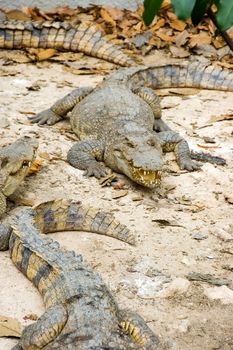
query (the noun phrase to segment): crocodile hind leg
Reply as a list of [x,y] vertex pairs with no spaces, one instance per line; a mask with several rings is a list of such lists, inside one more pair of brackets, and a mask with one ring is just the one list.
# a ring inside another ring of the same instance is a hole
[[55,104],[50,108],[39,113],[35,116],[29,117],[28,119],[33,123],[37,123],[40,125],[46,124],[51,125],[66,117],[67,113],[73,109],[76,104],[77,104],[94,89],[90,87],[81,87],[83,88],[78,88],[74,90],[70,93],[61,99],[55,102]]
[[160,99],[158,95],[151,88],[145,87],[139,87],[141,88],[134,89],[133,92],[144,100],[151,108],[154,115],[154,124],[153,129],[158,132],[171,130],[169,126],[161,119],[161,108]]
[[87,176],[95,176],[97,179],[108,174],[108,169],[101,163],[97,162],[97,160],[102,161],[104,152],[104,146],[99,140],[93,140],[89,140],[81,141],[76,143],[69,151],[67,155],[67,159],[70,164],[78,169],[85,170]]
[[128,310],[120,310],[118,315],[119,323],[120,328],[132,338],[136,344],[137,344],[146,350],[155,349],[159,350],[161,349],[159,340],[148,326],[141,316]]
[[38,321],[28,326],[24,329],[20,340],[18,344],[11,350],[25,350],[38,349],[36,350],[42,349],[59,335],[64,327],[66,323],[68,318],[66,309],[61,305],[55,305],[48,309],[38,320]]
[[173,131],[169,130],[170,131],[165,131],[157,133],[156,135],[158,136],[161,143],[161,146],[164,152],[167,152],[174,151],[176,156],[177,162],[179,166],[181,169],[185,169],[191,171],[199,169],[201,165],[193,161],[192,161],[189,147],[187,141],[184,139],[177,133]]

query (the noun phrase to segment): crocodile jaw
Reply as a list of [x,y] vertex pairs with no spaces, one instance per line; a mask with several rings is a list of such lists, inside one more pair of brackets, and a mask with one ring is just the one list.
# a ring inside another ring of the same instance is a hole
[[132,175],[128,175],[132,180],[141,185],[145,187],[152,188],[154,188],[160,185],[161,181],[161,177],[162,171],[160,170],[155,170],[157,171],[151,170],[144,170],[143,168],[139,168],[131,167],[131,171]]
[[161,166],[158,166],[158,169],[148,169],[141,167],[134,166],[132,161],[127,161],[126,159],[118,158],[117,161],[117,166],[114,170],[121,173],[125,174],[128,177],[133,181],[145,187],[153,189],[154,188],[159,186],[161,182],[162,168]]

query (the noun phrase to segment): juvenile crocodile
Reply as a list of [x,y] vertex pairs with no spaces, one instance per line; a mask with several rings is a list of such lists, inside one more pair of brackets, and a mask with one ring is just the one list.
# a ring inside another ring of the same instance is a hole
[[6,207],[6,198],[12,195],[25,178],[32,163],[35,157],[36,151],[38,147],[38,143],[36,139],[35,139],[26,136],[19,139],[13,143],[0,149],[0,218],[5,213]]
[[162,349],[158,339],[140,316],[127,310],[120,310],[115,300],[100,276],[91,270],[83,261],[81,256],[69,251],[65,251],[60,248],[58,243],[42,235],[41,230],[45,233],[64,230],[69,231],[92,231],[121,239],[127,242],[131,242],[131,236],[126,227],[116,222],[111,214],[107,214],[95,209],[82,207],[81,203],[62,199],[41,204],[33,209],[24,209],[16,219],[11,236],[3,239],[10,239],[9,245],[11,259],[18,269],[36,286],[43,297],[46,309],[45,313],[34,323],[25,328],[18,344],[12,350],[27,350],[38,349],[50,350],[54,349],[65,350],[128,350],[132,349],[157,350]]
[[68,22],[36,21],[27,22],[15,20],[16,21],[0,21],[0,48],[11,49],[36,48],[53,48],[57,50],[80,52],[91,56],[100,58],[127,67],[135,65],[134,61],[121,51],[119,47],[105,40],[101,32],[97,30],[96,26],[85,22],[81,22],[76,25]]
[[107,168],[97,161],[104,161],[105,165],[117,172],[125,174],[134,181],[144,186],[152,188],[159,184],[162,172],[163,162],[162,151],[174,151],[179,165],[181,169],[186,169],[190,171],[198,169],[199,164],[192,160],[187,142],[177,133],[171,130],[161,118],[161,110],[158,97],[151,88],[188,87],[233,91],[233,72],[212,66],[206,66],[197,62],[187,65],[176,65],[154,66],[149,67],[139,66],[135,68],[123,69],[108,77],[101,85],[94,89],[88,88],[79,88],[55,103],[51,108],[29,119],[33,122],[51,125],[64,118],[70,110],[70,120],[73,131],[78,135],[81,141],[74,145],[68,153],[68,161],[75,167],[85,170],[89,176],[93,175],[99,177],[107,174]]

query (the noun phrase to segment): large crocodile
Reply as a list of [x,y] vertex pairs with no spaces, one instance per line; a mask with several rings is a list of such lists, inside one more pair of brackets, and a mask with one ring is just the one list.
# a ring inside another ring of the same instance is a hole
[[32,122],[51,125],[63,118],[69,113],[72,129],[82,140],[73,146],[68,153],[68,161],[74,166],[80,169],[86,170],[87,174],[99,177],[107,174],[107,168],[97,161],[104,161],[105,165],[117,172],[123,173],[136,182],[144,186],[152,188],[159,184],[163,166],[162,151],[174,151],[179,165],[181,169],[186,169],[190,171],[198,169],[199,164],[192,160],[188,144],[179,134],[171,130],[161,118],[161,110],[158,97],[151,88],[180,87],[195,87],[200,88],[233,91],[233,72],[212,66],[206,66],[200,63],[195,62],[187,65],[171,65],[146,67],[142,66],[120,70],[107,78],[96,88],[78,88],[54,104],[50,109],[46,110],[31,118]]
[[12,350],[50,350],[54,349],[65,350],[135,350],[139,349],[150,350],[161,350],[162,346],[157,337],[146,324],[140,316],[128,310],[121,310],[99,274],[92,271],[83,261],[81,256],[69,251],[62,250],[58,243],[41,234],[41,231],[45,233],[54,232],[63,230],[68,231],[92,231],[114,237],[132,243],[132,236],[125,226],[117,223],[112,214],[107,214],[92,208],[84,208],[80,202],[63,199],[40,204],[33,209],[24,209],[16,219],[10,237],[2,237],[2,240],[9,241],[10,255],[13,262],[17,267],[38,289],[42,295],[47,311],[34,323],[25,328],[19,342]]
[[135,61],[122,52],[119,47],[104,39],[103,35],[94,25],[85,22],[81,22],[75,25],[68,22],[42,21],[38,22],[34,21],[29,22],[19,21],[10,21],[0,21],[0,48],[12,49],[33,48],[53,48],[57,50],[80,52],[112,62],[122,66],[130,66],[135,65]]
[[24,136],[11,144],[0,149],[0,217],[5,213],[6,207],[6,198],[12,195],[25,178],[32,163],[35,157],[35,154],[38,147],[38,143],[37,140],[26,136]]

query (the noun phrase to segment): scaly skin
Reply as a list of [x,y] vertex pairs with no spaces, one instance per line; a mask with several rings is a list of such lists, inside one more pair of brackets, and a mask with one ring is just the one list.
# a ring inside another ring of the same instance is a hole
[[[198,169],[200,165],[192,160],[188,144],[179,134],[171,130],[161,118],[161,110],[158,97],[151,88],[184,87],[191,87],[220,90],[233,91],[233,72],[212,66],[208,67],[200,63],[193,63],[188,65],[171,65],[144,67],[145,66],[120,70],[110,76],[98,87],[89,93],[87,88],[78,89],[54,104],[51,108],[40,113],[34,117],[30,118],[32,122],[52,124],[61,119],[71,110],[70,117],[72,129],[79,137],[81,141],[74,145],[68,153],[68,161],[74,166],[80,169],[86,170],[87,175],[99,177],[104,176],[108,169],[96,161],[104,161],[105,165],[117,172],[125,174],[134,181],[146,187],[153,188],[159,184],[163,167],[162,151],[166,152],[174,151],[180,168],[190,171]],[[204,156],[199,160],[205,160]]]
[[0,48],[12,49],[33,48],[52,48],[65,51],[82,52],[91,56],[96,57],[127,67],[135,65],[135,62],[125,54],[116,46],[104,39],[101,32],[97,30],[95,26],[84,22],[74,25],[68,22],[53,22],[49,21],[37,22],[33,21],[29,22],[17,21],[0,21]]
[[60,248],[58,243],[42,235],[40,229],[45,233],[64,230],[68,231],[72,230],[92,231],[121,239],[127,242],[131,242],[130,235],[126,227],[116,222],[111,214],[107,214],[95,209],[83,207],[80,202],[76,202],[69,200],[58,200],[41,204],[33,209],[24,209],[16,219],[10,239],[10,253],[12,261],[17,267],[38,289],[42,295],[47,311],[33,324],[25,328],[18,344],[12,349],[21,350],[43,349],[48,350],[56,349],[63,350],[131,350],[161,350],[162,348],[157,338],[140,316],[127,310],[120,310],[116,302],[99,274],[93,272],[83,261],[81,256],[69,251],[65,251]]
[[32,163],[35,157],[35,154],[38,147],[38,142],[34,139],[25,136],[19,139],[10,145],[3,147],[0,151],[0,217],[3,215],[6,209],[6,198],[13,194],[18,187],[25,178]]

